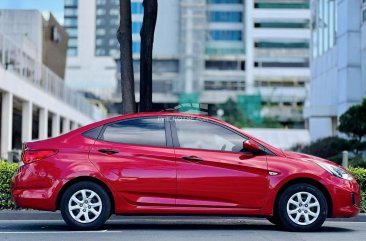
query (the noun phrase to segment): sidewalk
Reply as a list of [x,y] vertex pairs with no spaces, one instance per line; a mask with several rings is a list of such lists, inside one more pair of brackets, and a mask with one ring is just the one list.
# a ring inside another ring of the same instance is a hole
[[[63,220],[59,211],[55,212],[51,212],[31,210],[0,210],[0,220]],[[132,216],[114,215],[110,218],[113,220],[128,219],[155,219],[179,220],[190,219],[213,219],[217,218],[219,219],[223,218],[228,219],[259,219],[254,217],[240,217],[236,216],[232,217],[228,216],[164,216],[160,215],[154,216]],[[337,218],[327,219],[327,221],[332,221],[355,222],[366,222],[366,213],[362,213],[357,216],[352,218]]]

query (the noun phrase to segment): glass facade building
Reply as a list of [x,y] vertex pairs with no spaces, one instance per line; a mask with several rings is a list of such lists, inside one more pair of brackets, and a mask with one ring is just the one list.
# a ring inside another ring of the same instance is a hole
[[[118,41],[113,41],[113,39],[116,39],[116,34],[119,24],[119,0],[96,0],[96,37],[95,56],[117,56],[119,53],[119,45]],[[140,50],[140,41],[139,34],[142,24],[143,8],[142,1],[136,0],[132,0],[131,5],[131,10],[133,17],[132,29],[133,37],[133,54],[139,54]]]
[[69,36],[68,51],[68,56],[76,56],[78,53],[78,4],[78,0],[65,0],[64,11],[64,26]]
[[206,46],[205,53],[208,55],[244,55],[244,0],[207,0],[207,15],[208,31],[206,35]]
[[312,6],[312,57],[315,58],[323,54],[333,47],[336,43],[337,29],[337,5],[336,0],[319,0],[317,1],[313,1]]

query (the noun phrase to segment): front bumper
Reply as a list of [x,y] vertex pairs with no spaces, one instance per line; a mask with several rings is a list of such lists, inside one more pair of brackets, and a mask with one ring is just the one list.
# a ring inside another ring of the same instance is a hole
[[331,217],[338,218],[344,218],[356,216],[360,211],[360,190],[358,185],[355,180],[349,181],[337,178],[338,177],[331,177],[331,182],[334,184],[327,188],[329,189],[331,195],[333,207],[332,210]]

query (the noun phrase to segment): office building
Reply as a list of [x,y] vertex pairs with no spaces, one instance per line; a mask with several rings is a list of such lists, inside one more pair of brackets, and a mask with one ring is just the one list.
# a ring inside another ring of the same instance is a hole
[[[263,104],[262,114],[284,120],[302,121],[302,109],[306,94],[305,84],[308,82],[310,74],[309,67],[310,14],[309,0],[160,0],[154,46],[153,81],[153,102],[158,103],[176,103],[193,100],[209,104],[223,103],[230,98],[237,100],[239,96],[259,97],[259,107]],[[65,25],[70,35],[75,34],[70,43],[67,79],[76,83],[71,86],[89,89],[96,88],[96,92],[114,88],[116,70],[112,68],[114,60],[118,55],[119,49],[115,34],[118,27],[118,0],[65,0]],[[133,46],[137,99],[139,99],[139,62],[140,40],[139,32],[142,24],[143,16],[142,0],[132,0],[132,16]],[[78,78],[83,84],[76,84]],[[75,26],[83,24],[83,28]],[[103,83],[109,83],[105,88]]]
[[8,154],[14,149],[21,150],[22,142],[53,137],[94,121],[103,118],[97,109],[83,97],[79,94],[65,86],[64,81],[61,77],[64,71],[67,42],[67,35],[51,14],[49,19],[45,19],[40,12],[33,10],[0,10],[0,114],[0,158],[8,158]]
[[350,106],[361,103],[362,99],[366,97],[366,0],[313,0],[311,3],[312,15],[311,80],[309,86],[310,90],[304,114],[310,131],[311,138],[313,141],[320,138],[337,135],[337,127],[339,123],[339,118]]

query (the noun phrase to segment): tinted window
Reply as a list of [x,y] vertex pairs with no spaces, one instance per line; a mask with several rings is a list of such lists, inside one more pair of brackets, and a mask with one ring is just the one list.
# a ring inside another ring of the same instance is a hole
[[101,139],[106,141],[113,142],[128,144],[144,145],[159,146],[166,146],[166,138],[165,133],[164,118],[143,118],[141,119],[132,119],[114,123],[107,126],[106,127],[101,137]]
[[243,142],[245,138],[228,129],[218,125],[211,123],[203,121],[198,120],[180,119],[175,120],[176,125],[178,140],[181,148],[189,148],[211,150],[240,152],[242,150]]
[[97,139],[101,130],[102,130],[103,126],[98,126],[100,127],[97,127],[88,131],[83,133],[84,136],[94,139]]

